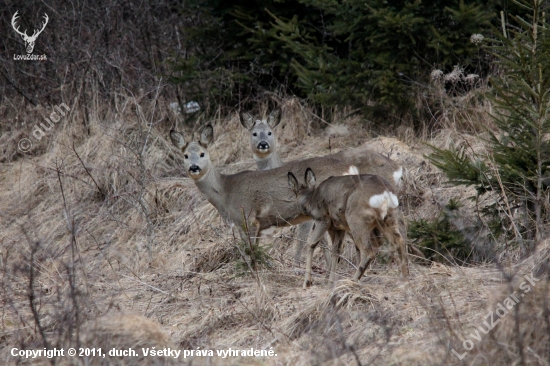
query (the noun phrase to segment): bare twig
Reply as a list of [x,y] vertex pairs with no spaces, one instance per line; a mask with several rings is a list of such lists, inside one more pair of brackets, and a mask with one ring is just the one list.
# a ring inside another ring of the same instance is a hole
[[106,196],[106,194],[105,193],[96,181],[92,175],[89,170],[84,163],[77,152],[74,145],[74,141],[73,140],[72,149],[73,151],[77,157],[83,167],[88,175],[92,180],[99,192],[103,200]]
[[142,281],[123,274],[120,275],[131,280],[137,282],[150,288],[154,290],[169,296],[173,296],[171,294],[158,288],[148,284]]

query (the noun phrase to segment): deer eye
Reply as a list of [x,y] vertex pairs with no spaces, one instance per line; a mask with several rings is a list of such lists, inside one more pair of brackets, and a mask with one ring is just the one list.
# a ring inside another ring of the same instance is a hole
[[188,155],[186,153],[184,156],[185,159],[188,159]]
[[204,152],[203,151],[200,155],[201,158],[205,156]]
[[257,135],[257,133],[253,133],[253,136],[256,137]]
[[268,132],[268,135],[271,136],[272,134],[272,132]]

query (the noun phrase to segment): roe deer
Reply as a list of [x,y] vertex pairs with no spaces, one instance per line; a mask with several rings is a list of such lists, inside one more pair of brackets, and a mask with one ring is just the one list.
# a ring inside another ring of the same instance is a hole
[[[293,172],[288,172],[288,183],[295,193],[302,215],[311,217],[315,222],[315,230],[308,244],[305,281],[303,287],[306,288],[311,285],[312,258],[314,250],[322,236],[328,230],[333,242],[330,281],[334,280],[340,249],[345,232],[349,232],[357,248],[361,253],[361,259],[352,280],[359,280],[370,263],[374,259],[380,244],[379,237],[382,233],[398,253],[402,275],[408,278],[408,271],[404,241],[400,233],[398,220],[400,213],[398,206],[398,200],[393,187],[387,180],[379,176],[370,174],[341,176],[330,177],[316,187],[316,178],[312,169],[308,168],[305,173],[305,179],[306,185],[300,185]],[[370,245],[367,245],[367,237],[370,237]]]
[[[277,168],[284,164],[279,155],[277,149],[277,142],[274,128],[280,123],[282,113],[279,107],[270,112],[267,118],[263,120],[258,117],[246,112],[239,113],[241,125],[250,132],[250,145],[258,170],[267,170]],[[308,236],[313,229],[314,223],[309,221],[303,223],[298,226],[297,235],[297,245],[294,257],[295,263],[299,263],[303,247],[307,242]],[[325,256],[327,267],[330,267],[330,252],[326,249]],[[327,247],[327,242],[324,236],[321,240],[321,247]]]
[[323,157],[312,158],[301,161],[291,162],[282,167],[263,171],[245,171],[230,175],[221,174],[211,162],[207,148],[214,138],[212,125],[207,125],[201,130],[199,141],[187,141],[182,134],[173,130],[169,132],[172,143],[184,154],[184,170],[211,204],[215,206],[224,220],[239,230],[242,240],[248,239],[244,230],[243,213],[253,229],[253,237],[257,243],[262,230],[275,226],[279,227],[298,224],[311,218],[302,214],[296,202],[293,192],[288,185],[287,172],[291,171],[302,176],[308,167],[314,168],[321,181],[331,176],[344,174],[350,170],[350,165],[355,165],[360,173],[369,171],[380,175],[394,177],[401,169],[396,163],[387,158],[368,149],[357,149]]
[[277,142],[273,129],[281,122],[281,109],[276,107],[268,116],[266,120],[259,119],[246,112],[241,112],[239,115],[241,124],[250,132],[250,146],[253,152],[254,159],[256,162],[258,170],[266,170],[281,167],[283,163],[278,154],[277,149]]
[[[285,165],[297,163],[295,160],[284,164],[278,154],[275,134],[273,130],[280,122],[281,116],[281,110],[278,108],[271,112],[266,120],[262,120],[251,115],[245,112],[240,112],[240,120],[243,127],[250,131],[250,143],[258,169],[259,170],[267,170],[277,168]],[[365,147],[361,147],[344,151],[334,154],[321,157],[337,159],[348,164],[348,169],[346,172],[340,170],[331,176],[346,174],[358,174],[349,170],[352,165],[359,169],[359,173],[366,174],[366,173],[379,175],[398,186],[400,185],[403,173],[402,167],[388,158]]]
[[[279,107],[269,113],[267,119],[262,119],[247,112],[240,112],[239,114],[241,125],[250,132],[250,145],[258,170],[266,170],[279,167],[284,164],[278,153],[276,136],[274,129],[281,121],[282,112]],[[306,222],[298,226],[297,244],[294,260],[297,264],[300,260],[303,247],[307,241],[308,237],[314,226],[314,222]],[[391,172],[391,176],[384,175],[385,179],[392,180],[399,186],[402,174],[401,168]],[[330,272],[330,266],[331,256],[327,248],[325,252],[326,263],[329,270],[327,276]],[[327,241],[324,235],[321,239],[321,247],[327,247]],[[357,174],[359,173],[350,171],[344,174]],[[359,262],[359,251],[356,257]],[[370,170],[363,173],[373,173]]]

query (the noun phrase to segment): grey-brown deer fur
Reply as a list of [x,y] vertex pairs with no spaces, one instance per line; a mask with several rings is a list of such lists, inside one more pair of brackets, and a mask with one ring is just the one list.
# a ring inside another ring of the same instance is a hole
[[[331,177],[316,186],[316,174],[308,168],[305,174],[306,184],[300,184],[292,172],[288,172],[288,183],[295,193],[302,215],[311,217],[315,222],[315,229],[308,244],[304,288],[311,286],[311,269],[313,252],[321,237],[328,231],[333,241],[330,279],[334,281],[337,262],[345,232],[350,232],[357,249],[361,252],[361,258],[353,279],[359,280],[370,263],[374,258],[380,245],[380,234],[384,235],[398,253],[401,271],[403,276],[408,276],[408,271],[404,241],[399,230],[399,219],[401,215],[394,185],[380,176],[369,174],[358,175],[336,176]],[[370,237],[370,245],[366,241]]]
[[[277,168],[284,164],[279,155],[275,129],[279,124],[281,120],[282,112],[280,108],[276,108],[269,113],[266,119],[262,119],[247,112],[239,112],[240,124],[249,131],[249,142],[258,170],[267,170]],[[305,222],[299,226],[297,236],[297,244],[295,255],[295,262],[298,263],[301,257],[302,250],[314,225],[313,222]],[[387,178],[399,185],[402,170],[396,170],[392,172],[387,172]],[[388,159],[375,153],[370,158],[377,161],[371,163],[381,165],[388,164]],[[355,164],[359,164],[358,160],[364,157],[360,154],[355,158],[352,156],[353,152],[347,152],[342,154],[344,159],[351,159]],[[325,256],[327,267],[330,267],[330,253],[326,251]],[[321,240],[321,247],[328,247],[327,242],[324,237]],[[339,158],[339,154],[335,154],[335,158]],[[372,173],[369,170],[364,173]]]
[[302,177],[308,167],[314,167],[320,180],[333,175],[341,175],[349,171],[351,164],[356,165],[359,172],[371,172],[392,177],[395,172],[401,169],[398,164],[368,149],[363,148],[327,156],[308,159],[301,161],[290,162],[279,168],[262,171],[248,171],[227,175],[220,173],[210,160],[208,148],[214,137],[212,125],[207,125],[201,130],[199,141],[187,141],[183,135],[175,131],[170,131],[170,137],[173,143],[184,155],[184,168],[188,176],[192,179],[199,190],[218,211],[225,220],[238,230],[242,238],[246,240],[247,236],[243,229],[243,211],[252,231],[251,235],[258,240],[262,230],[275,226],[295,225],[310,219],[300,212],[293,192],[288,185],[287,176],[289,170]]

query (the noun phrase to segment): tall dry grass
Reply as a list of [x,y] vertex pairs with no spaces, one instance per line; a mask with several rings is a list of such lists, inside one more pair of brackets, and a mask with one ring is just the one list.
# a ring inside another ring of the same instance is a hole
[[[25,361],[10,355],[10,348],[37,349],[48,347],[174,347],[180,349],[275,349],[277,357],[257,359],[242,357],[228,359],[196,357],[176,360],[182,364],[294,364],[452,365],[492,358],[503,343],[509,345],[505,360],[546,363],[545,339],[533,318],[522,325],[523,345],[517,349],[512,317],[476,345],[476,349],[461,362],[450,350],[459,347],[471,328],[479,323],[512,274],[540,273],[548,261],[544,246],[529,260],[503,268],[490,264],[468,268],[447,264],[412,265],[410,282],[398,281],[398,270],[389,257],[381,254],[360,283],[349,282],[353,261],[340,263],[337,284],[323,283],[325,266],[320,254],[314,260],[315,287],[302,291],[303,266],[293,266],[294,228],[279,229],[273,238],[262,239],[272,260],[270,268],[259,268],[255,276],[237,269],[236,238],[181,169],[182,158],[168,141],[168,130],[174,127],[191,135],[206,121],[214,124],[216,140],[209,149],[215,165],[227,173],[255,168],[244,131],[235,114],[208,119],[200,117],[192,123],[173,113],[155,88],[143,95],[121,94],[112,108],[98,103],[87,126],[82,121],[84,117],[77,107],[27,154],[16,151],[18,138],[29,133],[29,126],[20,126],[1,137],[3,149],[0,176],[0,296],[2,300],[0,359],[4,365]],[[325,121],[297,99],[281,99],[283,120],[277,129],[283,160],[319,156],[366,143],[407,167],[406,183],[401,200],[407,219],[430,218],[450,197],[468,197],[469,191],[444,185],[444,176],[422,156],[429,151],[420,138],[408,135],[406,144],[395,137],[379,137],[357,117],[342,111],[341,118]],[[522,309],[545,317],[548,309],[541,289]],[[33,121],[43,117],[43,108],[9,110],[13,118]],[[69,364],[104,361],[41,358],[32,364]],[[441,146],[454,139],[443,133],[428,141]],[[139,358],[139,364],[171,363],[170,359]],[[452,131],[472,143],[481,144],[475,135]],[[114,358],[110,364],[136,364],[137,360]],[[349,242],[343,255],[351,260],[354,250]]]

